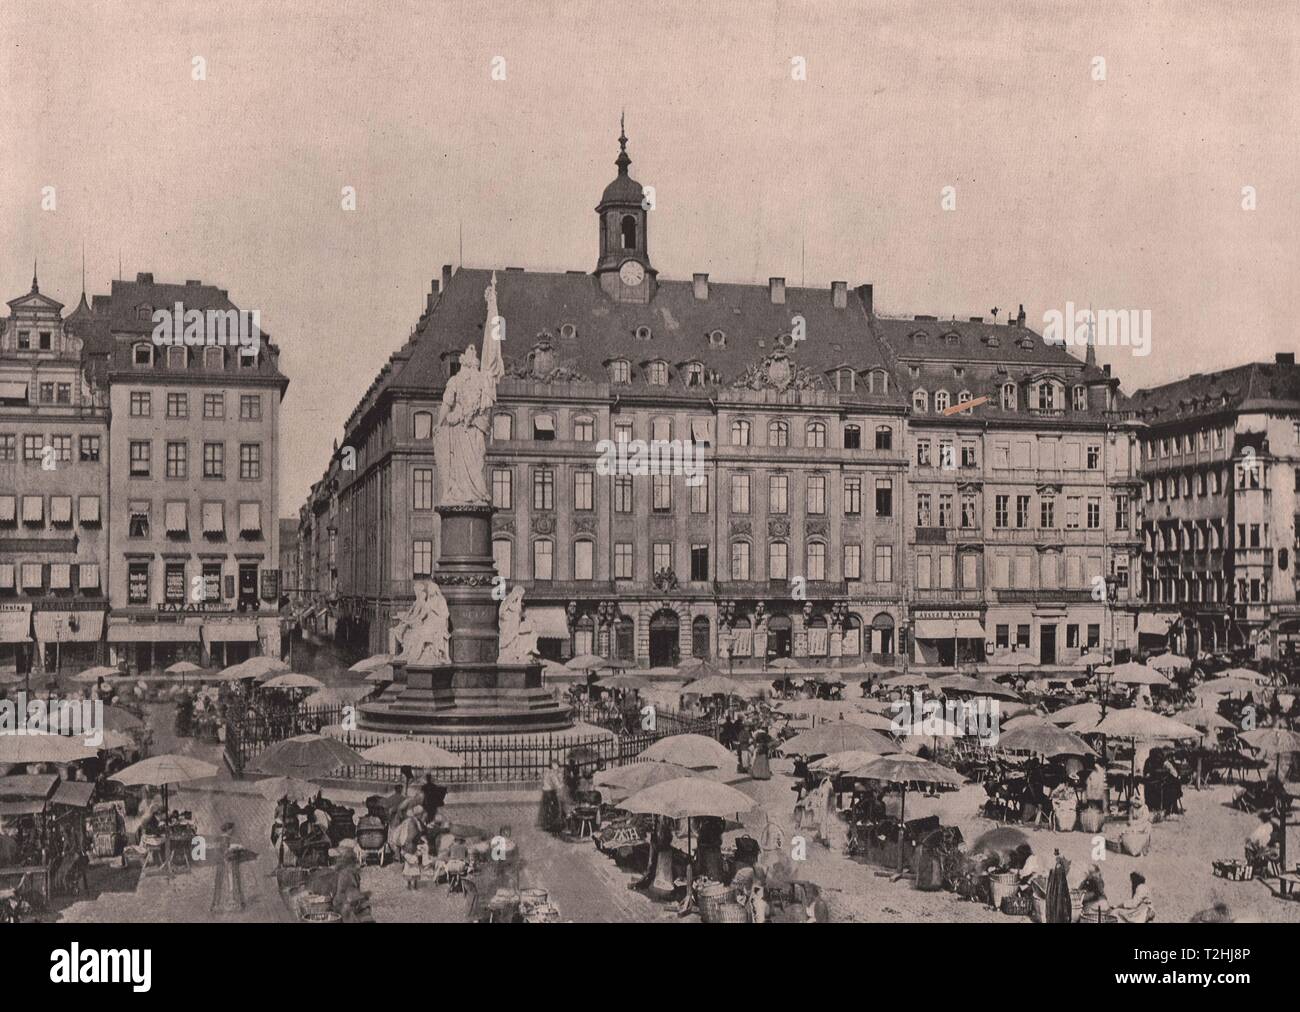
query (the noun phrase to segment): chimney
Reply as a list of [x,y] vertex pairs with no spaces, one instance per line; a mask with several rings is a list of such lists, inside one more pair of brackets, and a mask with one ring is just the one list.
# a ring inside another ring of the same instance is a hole
[[186,279],[185,285],[190,287],[197,286],[201,286],[202,282],[200,280]]
[[152,273],[141,272],[137,274],[136,282],[139,284],[147,284],[152,285],[154,282]]
[[857,287],[857,291],[866,311],[870,315],[873,311],[873,286],[870,284],[862,284]]
[[1275,358],[1275,365],[1295,366],[1295,356],[1294,352],[1277,352]]
[[438,299],[440,287],[439,280],[435,278],[431,282],[431,289],[426,298],[426,314],[431,313]]
[[693,273],[693,292],[695,300],[706,301],[709,295],[708,273]]
[[1022,303],[1019,307],[1016,319],[1016,325],[1021,328],[1024,327],[1026,319],[1026,314]]
[[844,309],[847,305],[847,283],[843,281],[835,281],[831,282],[832,302],[835,309]]
[[769,277],[769,294],[771,303],[777,305],[785,304],[785,279],[778,277]]
[[452,276],[452,266],[448,264],[442,267],[441,278],[441,289],[444,293],[448,289]]
[[969,318],[969,322],[974,323],[981,324],[984,322],[984,318],[981,316],[973,316]]

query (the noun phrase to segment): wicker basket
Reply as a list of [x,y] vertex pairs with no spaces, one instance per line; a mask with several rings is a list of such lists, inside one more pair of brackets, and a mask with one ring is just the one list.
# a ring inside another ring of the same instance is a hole
[[341,921],[341,915],[332,911],[324,911],[326,912],[304,914],[303,921],[311,923],[336,923]]
[[1136,857],[1145,854],[1150,846],[1151,834],[1149,830],[1126,829],[1120,834],[1121,845],[1125,854]]
[[1078,813],[1077,802],[1072,798],[1053,801],[1053,811],[1060,831],[1070,832],[1075,829],[1078,819]]
[[1105,820],[1105,812],[1098,808],[1086,807],[1078,813],[1078,826],[1081,831],[1095,834],[1102,830]]
[[1018,875],[1014,872],[989,874],[990,889],[992,904],[995,909],[1001,909],[1006,898],[1014,894],[1018,886]]
[[1069,892],[1071,915],[1071,919],[1072,923],[1079,923],[1081,919],[1084,899],[1082,889],[1071,889]]
[[725,902],[717,908],[710,923],[748,923],[748,910],[739,903]]
[[727,886],[720,883],[713,883],[696,888],[696,899],[700,910],[701,918],[704,923],[710,923],[717,919],[720,915],[721,908],[728,904],[731,891]]

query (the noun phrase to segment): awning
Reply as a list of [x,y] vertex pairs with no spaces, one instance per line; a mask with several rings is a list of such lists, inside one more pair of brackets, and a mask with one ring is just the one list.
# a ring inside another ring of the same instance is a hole
[[108,629],[108,643],[144,643],[177,642],[196,643],[200,642],[200,629],[198,625],[188,625],[172,623],[121,623],[110,625]]
[[259,640],[256,620],[252,621],[214,622],[206,622],[202,627],[203,638],[208,642],[242,642],[255,643]]
[[168,501],[165,505],[165,528],[167,533],[184,533],[188,530],[187,505],[186,501]]
[[15,495],[4,495],[0,497],[0,522],[11,523],[16,519],[16,512],[17,504]]
[[23,563],[21,572],[23,588],[32,589],[38,589],[42,587],[42,565],[39,563]]
[[1139,613],[1136,631],[1141,634],[1164,636],[1168,634],[1170,626],[1177,616],[1172,613]]
[[28,383],[24,381],[13,381],[7,380],[0,383],[0,398],[7,399],[21,399],[25,401],[28,399]]
[[986,632],[978,620],[969,618],[957,619],[954,627],[953,620],[933,619],[920,619],[915,622],[914,638],[921,640],[982,639],[987,639]]
[[202,506],[202,518],[203,534],[219,534],[224,533],[224,515],[223,502],[205,502]]
[[99,523],[101,518],[100,513],[100,496],[80,496],[79,501],[79,518],[81,523]]
[[51,563],[49,586],[52,590],[71,588],[71,565],[67,563]]
[[43,519],[44,515],[42,495],[28,495],[23,497],[22,518],[24,523],[40,523]]
[[534,428],[540,432],[554,432],[554,423],[553,418],[549,415],[542,414],[534,416]]
[[72,500],[70,496],[52,496],[50,502],[50,521],[55,524],[72,524]]
[[0,816],[10,817],[28,815],[39,815],[45,810],[45,802],[41,800],[27,800],[25,801],[0,801]]
[[0,563],[0,589],[13,589],[15,586],[15,568],[13,563]]
[[536,608],[526,608],[525,617],[527,623],[540,638],[559,639],[568,640],[570,635],[567,619],[566,610],[562,607],[538,607]]
[[29,642],[31,638],[31,604],[26,602],[0,603],[0,643],[16,643]]
[[239,528],[240,532],[254,533],[262,530],[260,503],[239,503]]
[[74,782],[64,781],[59,784],[50,800],[52,804],[64,805],[72,807],[88,807],[96,784],[78,781]]
[[691,435],[694,442],[705,444],[711,444],[710,427],[710,419],[691,419]]
[[79,584],[82,589],[97,588],[100,586],[100,580],[99,565],[96,563],[83,563],[79,565]]
[[71,611],[36,611],[33,615],[33,623],[36,639],[42,643],[71,642],[96,642],[101,639],[105,612],[97,610]]

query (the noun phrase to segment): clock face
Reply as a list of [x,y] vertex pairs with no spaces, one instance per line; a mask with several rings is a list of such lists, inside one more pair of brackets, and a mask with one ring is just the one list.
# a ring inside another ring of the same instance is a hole
[[644,269],[640,263],[634,260],[626,260],[619,269],[619,277],[623,284],[630,287],[634,287],[640,285],[644,279],[645,274]]

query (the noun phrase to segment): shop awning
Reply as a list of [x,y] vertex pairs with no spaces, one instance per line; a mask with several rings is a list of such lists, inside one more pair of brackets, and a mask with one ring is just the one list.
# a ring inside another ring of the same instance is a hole
[[38,563],[23,563],[21,573],[23,588],[30,589],[38,589],[42,587],[42,564]]
[[67,563],[50,563],[50,570],[49,587],[53,590],[71,588],[71,565]]
[[96,784],[78,781],[74,782],[64,781],[59,784],[50,800],[52,804],[64,805],[77,808],[88,807]]
[[223,502],[205,502],[202,506],[202,520],[203,534],[219,534],[224,533],[224,515]]
[[534,416],[534,428],[539,432],[554,433],[554,422],[551,416],[543,414]]
[[691,419],[691,435],[693,441],[703,444],[711,444],[710,425],[710,419]]
[[985,640],[987,637],[984,629],[978,620],[969,618],[957,619],[954,627],[954,620],[932,619],[920,619],[916,621],[914,635],[917,640],[931,640],[974,639]]
[[146,643],[175,642],[196,643],[200,642],[200,629],[198,625],[189,625],[173,623],[121,623],[108,626],[108,643]]
[[68,496],[52,496],[50,503],[50,521],[55,524],[72,524],[72,498]]
[[79,518],[81,523],[99,523],[101,518],[100,513],[100,496],[80,496],[79,501]]
[[234,621],[232,622],[206,622],[202,627],[203,638],[208,642],[239,642],[256,643],[259,639],[256,621]]
[[256,533],[262,530],[260,503],[239,503],[239,529],[241,533]]
[[71,611],[38,611],[33,614],[33,625],[36,639],[42,643],[69,642],[96,642],[100,640],[103,632],[104,612],[97,610]]
[[15,586],[15,568],[13,563],[0,563],[0,589],[13,589]]
[[22,519],[24,523],[39,523],[44,519],[43,497],[38,495],[25,495],[22,502]]
[[16,519],[16,510],[17,504],[15,495],[4,495],[0,497],[0,522],[11,523]]
[[570,636],[565,608],[559,607],[538,607],[526,609],[525,616],[526,621],[540,638],[561,639],[567,640]]
[[45,810],[45,802],[41,800],[25,800],[23,801],[0,801],[0,816],[8,816],[39,815]]
[[79,584],[82,589],[97,588],[100,586],[100,580],[99,565],[96,563],[83,563],[79,565]]
[[1138,615],[1137,630],[1139,634],[1164,636],[1168,634],[1170,626],[1177,616],[1172,613],[1142,613]]
[[26,602],[0,603],[0,643],[16,643],[29,642],[31,638],[31,604]]
[[165,527],[167,533],[184,533],[188,530],[187,503],[183,501],[168,501],[165,505]]
[[20,399],[26,401],[28,398],[28,383],[20,380],[16,381],[8,380],[0,382],[0,399]]

